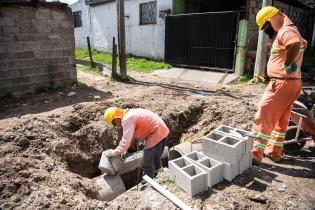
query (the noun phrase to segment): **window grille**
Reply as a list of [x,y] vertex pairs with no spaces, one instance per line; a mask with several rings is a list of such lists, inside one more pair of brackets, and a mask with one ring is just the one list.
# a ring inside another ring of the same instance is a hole
[[157,23],[156,22],[157,12],[157,2],[155,1],[153,2],[151,2],[140,4],[140,25],[153,24]]

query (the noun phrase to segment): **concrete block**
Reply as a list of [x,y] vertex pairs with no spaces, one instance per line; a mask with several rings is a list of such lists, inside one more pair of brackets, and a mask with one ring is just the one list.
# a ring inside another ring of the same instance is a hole
[[199,152],[193,152],[188,154],[185,156],[193,161],[197,161],[205,158],[208,157],[203,154]]
[[104,154],[106,153],[104,151],[101,156],[101,157],[98,168],[99,168],[103,175],[105,173],[109,175],[116,175],[123,165],[123,162],[120,157],[115,156],[113,157],[108,157]]
[[51,11],[47,9],[43,10],[38,10],[36,13],[36,18],[39,19],[50,20],[51,18]]
[[179,186],[181,188],[189,195],[192,196],[197,195],[197,194],[208,190],[208,186],[207,173],[199,166],[188,158],[184,156],[168,162],[170,174],[171,176]]
[[224,172],[223,177],[228,181],[232,181],[236,176],[240,174],[240,164],[239,160],[236,164],[232,164],[221,161],[224,165]]
[[193,163],[184,157],[180,157],[180,158],[175,159],[168,162],[169,172],[171,177],[173,178],[177,177],[180,173],[182,173],[180,169],[185,167],[193,165],[191,164]]
[[52,14],[52,19],[57,20],[64,20],[65,18],[65,13],[57,11],[52,11],[51,16]]
[[7,52],[7,48],[5,43],[0,43],[0,53],[6,53]]
[[143,156],[143,151],[140,151],[133,154],[133,155],[129,157],[125,160],[124,159],[124,163],[120,170],[118,174],[120,175],[125,174],[129,172],[131,172],[137,169],[142,166],[141,165]]
[[20,28],[18,27],[2,27],[3,33],[4,34],[16,34],[20,33]]
[[10,34],[2,35],[1,33],[0,38],[1,42],[3,43],[4,41],[4,43],[8,42],[12,42],[16,40],[15,35]]
[[[232,164],[236,164],[242,157],[244,152],[245,144],[243,140],[235,138],[231,136],[225,136],[218,133],[213,132],[206,136],[202,139],[202,143],[203,153],[209,157]],[[220,138],[218,139],[213,139],[207,137],[212,137],[214,136]]]
[[0,20],[0,26],[5,26],[3,27],[11,26],[15,26],[14,23],[14,18],[12,17],[2,17]]
[[202,169],[198,166],[189,161],[186,157],[182,157],[171,161],[169,161],[169,168],[171,176],[173,177],[175,181],[186,193],[192,197],[193,196],[204,191],[208,191],[207,178],[207,173]]
[[216,184],[223,180],[224,170],[224,164],[214,159],[207,157],[204,158],[196,162],[198,166],[200,166],[203,170],[207,172],[207,184],[210,188],[211,187]]
[[7,51],[10,52],[19,52],[30,51],[34,51],[35,48],[36,50],[37,44],[36,42],[8,42],[7,45]]
[[243,140],[246,143],[244,144],[245,148],[244,149],[245,153],[249,152],[252,149],[253,141],[247,136],[251,133],[249,132],[241,129],[230,127],[231,126],[222,125],[215,129],[216,132],[221,133],[223,134],[232,136]]
[[192,165],[182,169],[182,171],[185,173],[181,173],[179,177],[175,178],[175,180],[179,185],[186,193],[192,197],[200,193],[208,190],[207,182],[206,177],[206,172],[196,165]]
[[240,160],[240,174],[244,172],[246,170],[252,166],[252,156],[250,151],[249,153],[245,153],[247,154]]
[[35,14],[36,9],[29,8],[25,8],[25,6],[21,11],[20,9],[18,16],[19,16],[19,20],[31,20],[35,18],[36,16],[36,12]]

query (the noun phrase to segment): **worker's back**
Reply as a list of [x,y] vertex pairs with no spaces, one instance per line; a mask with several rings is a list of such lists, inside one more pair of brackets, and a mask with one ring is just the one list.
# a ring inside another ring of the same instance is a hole
[[133,138],[139,140],[145,140],[145,150],[154,146],[167,136],[169,132],[169,130],[163,120],[156,114],[150,111],[145,109],[138,108],[136,109],[130,109],[124,116],[122,120],[122,127],[126,126],[131,123],[134,123],[135,127]]

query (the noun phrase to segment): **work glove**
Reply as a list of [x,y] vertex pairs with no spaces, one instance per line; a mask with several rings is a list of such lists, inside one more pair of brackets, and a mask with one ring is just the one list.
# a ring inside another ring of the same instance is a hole
[[115,150],[111,149],[109,149],[105,151],[104,154],[105,156],[110,157],[115,156]]
[[297,70],[297,66],[295,62],[293,61],[291,65],[288,66],[284,65],[284,68],[287,73],[290,74],[296,71]]

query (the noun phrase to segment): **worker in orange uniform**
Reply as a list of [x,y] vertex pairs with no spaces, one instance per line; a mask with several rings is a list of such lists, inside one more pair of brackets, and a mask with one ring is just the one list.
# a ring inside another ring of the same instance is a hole
[[283,150],[283,145],[286,132],[293,103],[300,94],[302,85],[301,78],[301,67],[304,49],[307,47],[307,42],[301,36],[299,32],[290,19],[276,8],[271,6],[265,6],[257,13],[256,20],[259,30],[263,30],[273,41],[269,60],[267,66],[267,73],[270,78],[270,81],[263,95],[262,100],[254,120],[253,126],[253,130],[255,138],[252,153],[253,163],[261,163],[265,155],[275,162],[280,160]]
[[156,114],[148,110],[139,108],[135,109],[122,109],[115,107],[110,107],[105,111],[103,119],[111,128],[115,126],[122,127],[123,131],[123,135],[118,146],[114,149],[110,149],[105,151],[105,155],[109,157],[114,156],[118,156],[122,154],[127,151],[131,144],[133,140],[144,140],[145,145],[144,148],[143,160],[142,163],[143,175],[147,175],[153,178],[157,170],[162,167],[161,158],[162,153],[164,149],[166,142],[166,138],[169,133],[169,129],[161,118]]

